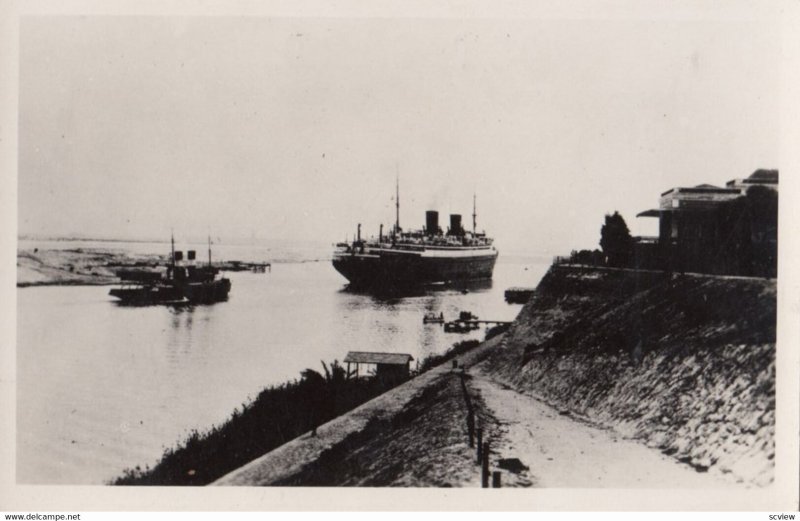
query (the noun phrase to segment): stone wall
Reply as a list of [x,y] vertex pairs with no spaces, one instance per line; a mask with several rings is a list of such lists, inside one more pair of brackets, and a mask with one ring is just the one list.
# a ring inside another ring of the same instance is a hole
[[541,282],[534,297],[524,307],[508,334],[506,348],[495,353],[489,363],[491,372],[506,383],[643,442],[702,470],[713,469],[732,474],[739,480],[762,486],[773,480],[775,416],[775,354],[776,284],[774,280],[677,275],[628,270],[588,269],[561,266],[552,268]]

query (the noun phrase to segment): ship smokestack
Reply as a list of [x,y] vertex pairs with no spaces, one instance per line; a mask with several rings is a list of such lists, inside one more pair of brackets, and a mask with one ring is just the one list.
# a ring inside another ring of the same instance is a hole
[[360,244],[361,238],[361,225],[362,224],[358,223],[357,228],[357,242],[359,242]]
[[461,214],[450,214],[450,234],[453,235],[459,236],[463,235],[463,230],[461,224]]
[[438,212],[430,210],[426,212],[426,231],[428,235],[434,235],[438,234],[439,227],[438,222]]
[[382,243],[383,241],[383,224],[380,224],[379,235],[379,243]]

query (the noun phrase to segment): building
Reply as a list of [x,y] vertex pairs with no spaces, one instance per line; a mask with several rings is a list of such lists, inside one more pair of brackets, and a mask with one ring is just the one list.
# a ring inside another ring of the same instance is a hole
[[[659,219],[659,234],[657,240],[639,237],[634,247],[637,266],[642,267],[721,274],[775,276],[777,269],[777,204],[774,205],[774,217],[768,207],[771,192],[778,192],[778,170],[758,170],[747,178],[730,180],[725,187],[703,184],[693,187],[675,187],[661,194],[658,208],[639,213],[636,217],[655,217]],[[750,191],[755,187],[759,187],[754,193]]]
[[745,190],[752,186],[762,186],[770,188],[776,191],[778,190],[779,173],[777,170],[758,169],[746,179],[734,179],[725,184],[727,188],[739,188]]
[[[410,362],[414,359],[410,354],[396,353],[372,352],[349,351],[343,361],[347,364],[347,377],[358,377],[362,375],[369,376],[374,376],[380,380],[389,381],[399,381],[408,378],[410,373]],[[354,366],[354,371],[351,371],[351,366]]]

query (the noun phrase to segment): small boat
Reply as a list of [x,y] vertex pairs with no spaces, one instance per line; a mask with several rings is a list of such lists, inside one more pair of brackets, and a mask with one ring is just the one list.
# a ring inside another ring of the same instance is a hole
[[463,321],[478,320],[479,317],[475,315],[469,311],[462,311],[459,313],[459,317],[458,321]]
[[480,326],[478,324],[458,321],[448,322],[444,324],[444,331],[448,333],[467,333],[479,329]]
[[423,318],[423,324],[432,323],[444,323],[443,312],[438,315],[432,312],[426,314]]
[[109,294],[119,300],[121,304],[132,305],[155,305],[208,304],[227,300],[231,287],[231,281],[225,277],[217,278],[220,270],[212,266],[211,259],[210,238],[209,242],[209,258],[207,266],[199,266],[195,264],[195,250],[188,251],[186,263],[183,259],[182,251],[175,251],[173,237],[170,263],[165,273],[151,270],[121,270],[116,273],[121,278],[121,287],[110,289]]
[[444,331],[451,333],[466,333],[480,328],[480,324],[477,322],[479,317],[468,311],[461,311],[457,319],[453,321],[444,323]]

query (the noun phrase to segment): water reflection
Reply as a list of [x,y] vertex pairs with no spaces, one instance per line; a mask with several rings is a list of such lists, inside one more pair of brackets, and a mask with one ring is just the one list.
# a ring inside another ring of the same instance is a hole
[[432,295],[439,293],[463,293],[489,291],[493,286],[493,281],[490,279],[480,279],[482,280],[448,282],[448,283],[413,286],[403,288],[387,287],[376,287],[370,288],[362,286],[355,286],[351,284],[346,285],[340,289],[341,293],[370,297],[377,302],[387,301]]

